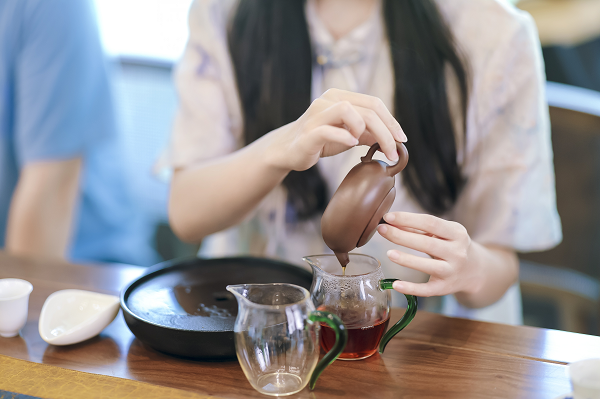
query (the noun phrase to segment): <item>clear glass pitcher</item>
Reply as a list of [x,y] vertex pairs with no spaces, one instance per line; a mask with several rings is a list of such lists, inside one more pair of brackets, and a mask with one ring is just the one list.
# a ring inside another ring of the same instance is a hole
[[[311,298],[317,309],[335,314],[341,318],[348,332],[348,342],[339,359],[348,360],[357,360],[366,358],[376,353],[378,349],[381,354],[390,339],[407,326],[415,316],[417,309],[417,298],[411,295],[405,295],[408,301],[408,306],[403,318],[386,332],[389,321],[392,283],[398,279],[385,279],[379,261],[371,256],[359,254],[349,254],[349,262],[343,276],[341,266],[335,255],[316,255],[303,258],[313,268],[313,281],[311,289]],[[327,352],[335,343],[335,332],[324,325],[321,334],[321,345]]]
[[[251,384],[256,390],[264,394],[276,396],[290,395],[303,389],[310,380],[310,388],[314,389],[317,379],[324,369],[334,361],[344,349],[347,339],[347,333],[341,320],[336,316],[327,312],[316,311],[307,289],[291,284],[245,284],[227,286],[227,290],[233,293],[236,297],[239,309],[234,328],[236,352],[243,371]],[[321,325],[327,325],[335,335],[331,349],[319,363],[318,360],[320,351],[319,336]]]

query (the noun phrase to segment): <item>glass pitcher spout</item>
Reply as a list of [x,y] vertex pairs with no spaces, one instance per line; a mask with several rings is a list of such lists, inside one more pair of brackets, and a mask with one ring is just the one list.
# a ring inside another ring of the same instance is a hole
[[312,256],[308,256],[301,258],[310,265],[313,271],[313,273],[319,272],[320,271],[319,264],[319,260],[320,256],[319,255],[316,255]]
[[228,285],[226,288],[227,290],[235,295],[239,298],[245,298],[243,294],[244,290],[246,290],[248,285],[244,284],[240,284],[242,285]]
[[247,298],[248,290],[251,285],[247,284],[241,284],[239,285],[229,285],[226,287],[227,291],[228,291],[235,295],[236,299],[241,303],[243,304],[247,304],[251,303]]
[[235,295],[239,302],[240,308],[247,307],[255,308],[264,306],[271,307],[276,309],[281,306],[285,306],[298,303],[299,304],[309,300],[308,292],[300,290],[295,285],[280,283],[274,283],[270,284],[251,284],[229,285],[225,288],[230,292]]

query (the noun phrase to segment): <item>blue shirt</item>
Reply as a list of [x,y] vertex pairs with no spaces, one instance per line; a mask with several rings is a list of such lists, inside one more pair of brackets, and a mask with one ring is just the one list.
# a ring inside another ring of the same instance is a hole
[[92,261],[115,262],[146,265],[156,261],[156,255],[150,244],[153,229],[145,224],[144,216],[137,211],[127,190],[119,135],[117,131],[106,65],[100,42],[92,3],[86,0],[0,0],[0,247],[4,246],[9,206],[21,169],[30,162],[70,159],[80,156],[83,160],[80,194],[69,257],[74,261]]

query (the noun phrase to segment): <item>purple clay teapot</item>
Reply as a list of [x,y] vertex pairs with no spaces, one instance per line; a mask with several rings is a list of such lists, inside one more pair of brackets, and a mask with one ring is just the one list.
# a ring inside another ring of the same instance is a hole
[[402,143],[396,141],[399,159],[395,165],[391,166],[381,161],[371,159],[379,147],[377,143],[371,146],[366,156],[361,158],[361,162],[352,168],[332,197],[322,217],[321,223],[322,235],[326,245],[335,253],[343,268],[349,263],[348,253],[354,249],[363,246],[371,239],[380,223],[384,223],[382,219],[383,215],[388,212],[396,197],[395,182],[395,176],[405,168],[408,162],[408,151]]

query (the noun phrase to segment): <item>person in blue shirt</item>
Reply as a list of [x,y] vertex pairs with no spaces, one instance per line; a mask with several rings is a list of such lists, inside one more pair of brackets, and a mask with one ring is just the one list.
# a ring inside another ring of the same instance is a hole
[[152,229],[144,224],[144,216],[137,211],[129,196],[111,96],[106,65],[100,42],[93,6],[89,0],[1,0],[0,5],[0,247],[11,253],[33,257],[60,258],[83,262],[113,262],[146,265],[158,260],[150,244]]

